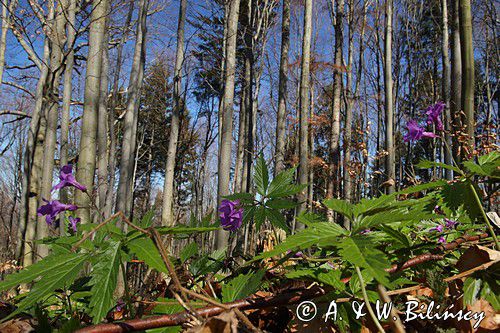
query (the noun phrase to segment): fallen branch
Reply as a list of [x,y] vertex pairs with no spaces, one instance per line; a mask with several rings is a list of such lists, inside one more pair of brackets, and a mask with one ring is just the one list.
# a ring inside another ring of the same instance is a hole
[[[229,309],[237,309],[242,310],[266,308],[277,306],[283,306],[296,304],[306,300],[310,300],[327,294],[324,288],[316,286],[312,288],[274,296],[262,297],[251,297],[229,303],[224,303],[224,307],[218,306],[210,306],[194,310],[198,316],[206,318],[216,316]],[[175,313],[177,314],[156,316],[141,319],[137,319],[120,322],[95,325],[78,330],[77,333],[118,333],[138,331],[156,328],[181,325],[189,321],[192,316],[187,312]],[[443,255],[424,254],[411,259],[405,262],[401,265],[395,265],[387,270],[390,273],[406,269],[429,261],[441,259]],[[455,241],[447,244],[438,246],[433,252],[453,250],[465,242],[475,241],[489,237],[487,233],[473,236],[466,235],[459,238]],[[413,286],[396,291],[388,291],[386,295],[393,295],[419,289],[422,286]],[[464,273],[472,274],[469,271],[456,275],[462,277]],[[341,301],[346,302],[351,299],[346,298]],[[348,282],[350,278],[346,281],[342,280],[344,282]]]

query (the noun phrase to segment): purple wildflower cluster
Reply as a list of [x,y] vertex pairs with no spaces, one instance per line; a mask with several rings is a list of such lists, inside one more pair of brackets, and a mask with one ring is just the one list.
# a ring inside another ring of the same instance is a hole
[[240,208],[240,201],[238,200],[231,201],[226,199],[223,199],[219,207],[220,216],[221,224],[224,230],[227,230],[233,232],[240,228],[242,224],[243,216],[243,208]]
[[[428,230],[430,231],[434,231],[440,233],[442,233],[446,230],[444,229],[450,230],[454,229],[459,222],[458,221],[446,218],[444,218],[445,225],[440,224]],[[439,243],[446,243],[446,240],[444,236],[442,235],[441,235],[438,240]]]
[[[436,133],[430,132],[425,131],[424,127],[419,124],[416,120],[410,119],[407,123],[407,133],[404,137],[405,142],[413,141],[417,141],[423,138],[434,138],[438,136]],[[426,122],[427,125],[431,125],[434,124],[437,131],[443,131],[444,127],[441,119],[441,115],[444,109],[445,105],[443,102],[437,102],[437,103],[428,107],[425,113],[427,117]]]
[[[40,216],[45,216],[46,222],[48,225],[52,226],[58,214],[59,214],[65,211],[74,211],[79,208],[73,204],[64,204],[57,200],[52,200],[50,201],[43,198],[42,199],[46,204],[39,207],[36,213]],[[66,165],[61,168],[59,178],[60,182],[52,188],[52,191],[59,190],[66,187],[74,187],[81,191],[86,192],[87,190],[85,186],[77,182],[75,178],[72,173],[72,165]],[[69,222],[72,229],[75,233],[77,230],[77,225],[80,221],[80,218],[76,218],[72,216],[69,217]]]

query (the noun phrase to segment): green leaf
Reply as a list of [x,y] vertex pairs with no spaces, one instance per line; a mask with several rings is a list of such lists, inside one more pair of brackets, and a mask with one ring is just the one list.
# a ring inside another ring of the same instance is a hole
[[261,227],[264,223],[266,219],[266,208],[263,206],[258,206],[256,209],[254,216],[255,226],[256,230],[260,230]]
[[288,209],[295,208],[297,205],[298,204],[293,201],[288,199],[271,199],[266,202],[266,206],[276,209]]
[[478,157],[478,161],[481,166],[492,163],[495,163],[496,165],[500,165],[500,152],[496,151],[491,152],[491,153],[484,155]]
[[141,228],[146,229],[150,227],[153,223],[155,214],[155,211],[154,210],[150,210],[144,215],[139,225]]
[[272,198],[279,197],[281,192],[283,192],[286,187],[293,183],[296,167],[290,169],[282,171],[273,179],[269,185],[268,190],[268,197]]
[[269,194],[268,195],[269,198],[278,198],[289,197],[297,194],[304,190],[309,185],[305,184],[300,184],[302,185],[287,185],[283,186]]
[[222,285],[222,299],[224,303],[231,302],[236,300],[241,299],[250,295],[257,291],[260,285],[262,279],[265,273],[265,270],[261,270],[240,275],[229,282],[229,283]]
[[266,211],[266,215],[269,221],[272,225],[285,231],[288,231],[289,229],[286,223],[286,221],[284,215],[277,210],[272,208],[267,208]]
[[447,184],[447,180],[438,180],[436,181],[417,185],[410,187],[407,188],[396,193],[397,194],[409,194],[423,191],[433,189],[444,186]]
[[421,169],[428,169],[434,167],[440,167],[454,171],[458,173],[462,172],[461,171],[460,169],[454,166],[439,162],[424,160],[426,159],[422,160],[415,166]]
[[341,280],[341,270],[328,270],[320,268],[318,269],[301,269],[287,273],[286,276],[291,279],[295,279],[310,278],[326,285],[332,286],[334,288],[339,291],[345,290],[345,284]]
[[404,247],[408,248],[411,247],[411,242],[407,235],[398,230],[395,229],[387,225],[379,225],[377,228],[387,234],[390,238],[394,240],[400,244]]
[[72,284],[77,277],[84,264],[89,258],[88,254],[73,253],[66,255],[61,255],[57,256],[58,261],[55,264],[52,257],[49,261],[45,259],[29,267],[37,266],[24,276],[22,271],[16,274],[11,275],[2,285],[2,289],[5,289],[3,285],[11,285],[10,279],[20,277],[15,285],[32,281],[31,277],[36,276],[35,278],[43,274],[38,282],[36,282],[30,292],[17,304],[18,308],[6,318],[4,320],[26,310],[37,303],[43,300],[52,294],[58,289],[65,289]]
[[113,294],[116,287],[121,262],[120,255],[121,242],[110,241],[107,249],[96,260],[97,262],[94,267],[92,273],[92,278],[90,282],[92,294],[90,301],[91,313],[90,313],[94,323],[98,323],[105,317],[108,312],[114,305]]
[[275,246],[275,248],[267,252],[261,254],[252,259],[251,262],[272,257],[289,251],[300,250],[315,246],[324,246],[326,247],[335,245],[338,241],[338,236],[347,234],[348,232],[340,226],[336,224],[327,222],[318,222],[307,228],[300,231],[294,235],[287,237],[285,241]]
[[367,235],[361,236],[354,236],[343,239],[339,244],[340,248],[340,254],[344,260],[345,260],[356,266],[364,268],[372,276],[378,281],[389,287],[388,274],[385,269],[390,267],[390,263],[385,254],[374,247],[375,240]]
[[181,251],[179,256],[181,260],[182,264],[183,263],[188,259],[197,254],[199,250],[198,248],[198,244],[194,242],[192,242],[185,246]]
[[324,205],[329,209],[341,214],[351,220],[353,219],[353,205],[348,202],[345,200],[338,199],[332,198],[333,199],[328,199],[324,200]]
[[265,196],[269,183],[269,175],[267,166],[262,154],[261,154],[258,159],[255,168],[254,180],[257,190],[257,192],[263,196]]
[[254,194],[250,193],[242,192],[241,193],[237,193],[226,196],[224,196],[224,198],[232,201],[236,200],[240,200],[242,202],[240,203],[245,203],[250,204],[254,202],[255,198]]
[[78,262],[81,257],[79,254],[71,253],[66,254],[51,255],[38,262],[27,267],[16,273],[7,275],[4,281],[0,282],[0,291],[6,290],[24,283],[29,283],[37,279],[37,278],[46,276],[51,273],[74,262]]
[[477,300],[477,296],[481,287],[481,280],[470,277],[467,277],[465,281],[464,282],[463,291],[464,305],[472,305]]
[[169,273],[164,263],[158,250],[152,240],[148,238],[139,238],[131,241],[127,244],[128,248],[136,255],[139,260],[144,260],[147,265],[155,269],[160,272]]

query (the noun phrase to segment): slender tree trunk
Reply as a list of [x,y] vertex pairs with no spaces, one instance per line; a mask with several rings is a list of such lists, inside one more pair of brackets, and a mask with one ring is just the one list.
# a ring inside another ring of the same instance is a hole
[[[344,157],[343,178],[344,182],[343,193],[344,199],[348,201],[352,201],[352,181],[350,173],[351,147],[353,119],[352,111],[354,102],[354,93],[352,83],[354,51],[354,14],[353,1],[349,0],[348,5],[349,5],[348,22],[349,22],[348,29],[348,62],[347,67],[348,67],[346,83],[346,88],[347,102],[345,122],[344,143]],[[344,219],[344,226],[348,229],[350,229],[350,222],[348,219]],[[362,50],[361,45],[359,50]]]
[[386,125],[385,148],[387,155],[385,161],[385,171],[388,179],[386,193],[393,193],[395,186],[395,152],[393,138],[393,120],[394,116],[393,103],[393,89],[392,66],[392,17],[393,13],[392,6],[392,0],[386,0],[386,19],[384,49],[385,54],[384,59],[384,74],[385,96],[385,119]]
[[[445,123],[445,140],[447,147],[444,147],[444,160],[446,164],[451,165],[452,163],[451,153],[449,150],[452,144],[450,135],[452,118],[450,111],[450,70],[449,47],[448,12],[447,0],[441,0],[442,8],[442,28],[443,32],[442,41],[442,65],[443,69],[442,88],[442,97],[446,105],[444,114],[445,118],[444,125]],[[453,179],[453,173],[451,170],[445,169],[445,175],[446,179],[451,180]]]
[[[74,46],[76,33],[75,24],[76,0],[65,0],[63,5],[65,10],[67,38],[66,43],[67,47],[66,52],[66,57],[64,73],[63,92],[63,96],[61,116],[60,148],[60,165],[63,166],[69,164],[68,153],[69,144],[68,139],[69,133],[70,111],[72,88],[72,75],[74,63]],[[65,203],[68,202],[68,188],[64,188],[60,190],[60,195],[61,201]],[[62,234],[63,230],[61,227],[60,231]]]
[[[459,7],[459,0],[452,0],[452,28],[451,51],[451,95],[450,104],[451,116],[453,120],[453,129],[456,134],[460,130],[461,126],[461,112],[462,108],[461,104],[462,86],[462,66],[461,53]],[[457,139],[457,136],[453,136],[453,154],[456,159],[460,160],[460,144]]]
[[129,82],[127,102],[127,108],[125,113],[123,141],[122,146],[122,154],[120,162],[120,176],[116,204],[116,211],[122,211],[126,216],[130,216],[133,197],[135,143],[137,128],[137,116],[144,69],[145,57],[145,49],[146,21],[148,2],[147,0],[140,0],[139,18],[137,26],[136,39],[133,62]]
[[237,147],[235,167],[234,180],[234,192],[237,193],[241,192],[242,188],[242,183],[245,175],[244,170],[244,162],[246,142],[246,119],[246,89],[241,89],[240,106],[239,114],[238,137],[238,143]]
[[[46,100],[48,105],[44,108],[47,127],[46,127],[45,138],[43,148],[43,159],[41,179],[41,195],[39,199],[39,205],[43,204],[43,199],[50,200],[52,186],[54,166],[54,157],[56,149],[56,143],[59,108],[59,95],[60,75],[63,67],[61,65],[65,35],[64,31],[65,23],[62,4],[58,1],[54,16],[54,3],[49,0],[49,10],[47,20],[52,23],[50,40],[51,44],[50,69],[48,80],[48,86]],[[37,238],[41,239],[49,236],[49,227],[45,222],[44,217],[39,217],[37,224]],[[40,243],[37,247],[37,256],[41,258],[48,256],[48,247]],[[65,224],[61,222],[61,228]]]
[[461,102],[465,117],[465,122],[468,139],[468,152],[465,153],[464,157],[471,158],[474,148],[474,130],[475,126],[474,115],[474,84],[475,80],[474,65],[474,53],[473,46],[472,25],[471,4],[471,0],[460,0],[460,6],[459,10],[460,18],[460,33],[461,49],[462,71],[462,97]]
[[102,51],[102,63],[98,113],[97,140],[98,149],[97,164],[97,183],[98,205],[100,211],[103,212],[106,204],[106,196],[109,184],[108,177],[110,170],[108,169],[109,165],[108,144],[108,133],[110,133],[108,129],[109,124],[108,117],[108,91],[109,59],[108,43],[109,39],[109,32],[108,30],[109,18],[106,25],[106,32],[104,42],[104,47]]
[[[218,163],[218,202],[222,201],[222,197],[229,194],[230,175],[231,163],[231,157],[233,110],[236,63],[236,47],[238,19],[239,14],[240,0],[231,0],[228,5],[229,9],[229,13],[227,17],[227,29],[224,84],[223,107],[223,113],[219,124],[220,130],[220,141]],[[228,243],[228,232],[223,230],[218,230],[216,233],[215,245],[217,249],[222,249],[226,247]]]
[[167,156],[164,188],[163,197],[162,225],[174,225],[172,209],[173,205],[174,173],[176,158],[177,145],[179,133],[179,119],[183,109],[183,102],[181,94],[182,86],[182,67],[184,60],[184,28],[186,16],[186,8],[187,0],[180,0],[177,36],[177,48],[174,72],[174,106],[171,120],[170,131],[170,135]]
[[[332,1],[332,17],[335,17],[334,27],[335,31],[335,43],[334,66],[333,98],[332,101],[332,113],[330,139],[329,156],[329,171],[327,183],[327,198],[333,198],[337,187],[336,182],[338,182],[338,171],[340,159],[340,152],[339,148],[340,136],[340,114],[341,100],[343,56],[343,38],[344,7],[345,3],[344,0],[340,0],[337,2],[336,13],[334,16],[334,1]],[[329,210],[327,212],[327,217],[330,222],[334,222],[334,215],[333,211]]]
[[[312,23],[312,11],[313,5],[312,0],[305,0],[303,28],[302,51],[300,86],[299,111],[299,157],[298,180],[298,184],[308,184],[308,165],[309,149],[308,138],[310,98],[310,70]],[[297,195],[299,203],[297,214],[305,213],[307,202],[307,187]],[[300,223],[296,223],[295,228],[297,230],[303,229],[304,225]]]
[[[91,21],[89,35],[89,47],[87,59],[87,67],[85,79],[84,104],[81,133],[78,166],[76,175],[76,179],[86,187],[90,194],[93,190],[96,162],[96,142],[100,87],[102,67],[102,51],[104,46],[106,19],[109,9],[109,0],[94,0],[91,17]],[[76,212],[81,219],[81,223],[91,223],[90,207],[91,203],[89,194],[75,191],[75,203],[81,208]]]
[[13,12],[17,4],[18,0],[11,0],[9,4],[9,0],[5,0],[0,3],[0,5],[2,8],[2,25],[0,35],[0,93],[1,91],[1,87],[5,65],[5,54],[7,43],[7,33],[10,28],[11,20],[10,16]]
[[278,106],[276,134],[275,168],[274,173],[275,175],[284,170],[284,161],[286,132],[286,108],[287,86],[288,64],[288,54],[290,42],[290,0],[283,0],[282,19],[281,44],[279,79]]

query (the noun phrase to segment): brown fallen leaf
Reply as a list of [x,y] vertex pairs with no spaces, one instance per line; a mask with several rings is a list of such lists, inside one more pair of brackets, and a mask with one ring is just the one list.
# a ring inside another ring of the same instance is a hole
[[236,314],[232,311],[227,311],[215,317],[210,318],[201,325],[193,327],[187,330],[186,333],[238,333],[238,320]]
[[[478,299],[472,306],[467,304],[467,309],[475,313],[484,312],[485,318],[481,322],[478,330],[482,329],[481,331],[485,330],[488,331],[493,331],[500,332],[500,314],[496,313],[496,312],[493,308],[489,302],[483,299]],[[476,322],[475,320],[470,320],[471,327],[473,327]]]
[[495,250],[490,249],[486,247],[476,245],[471,247],[461,256],[456,265],[460,272],[466,271],[491,261],[500,261],[500,252]]
[[8,321],[2,324],[0,324],[0,332],[5,333],[26,333],[35,332],[35,328],[34,326],[33,319],[31,318],[25,317],[23,318],[16,318]]

